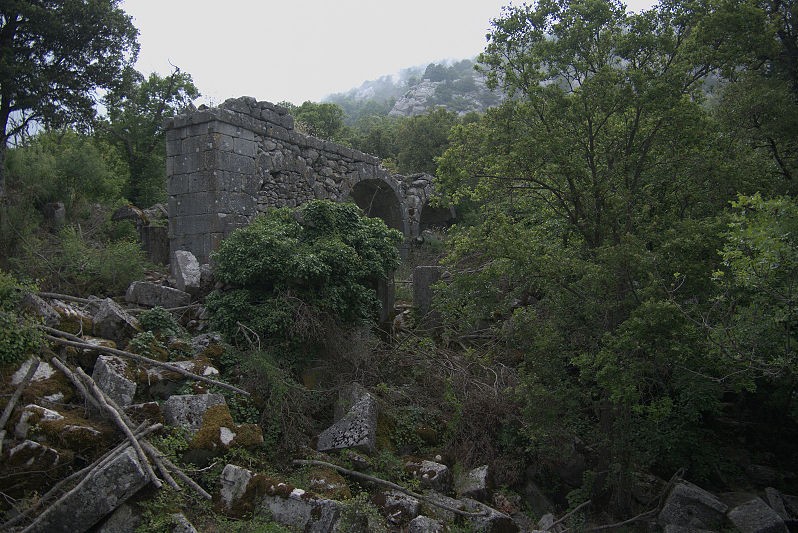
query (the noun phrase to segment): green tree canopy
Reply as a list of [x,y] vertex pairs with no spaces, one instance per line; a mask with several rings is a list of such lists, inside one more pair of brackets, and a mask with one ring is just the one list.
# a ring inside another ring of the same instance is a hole
[[138,52],[137,32],[129,16],[122,11],[119,0],[46,0],[42,1],[6,0],[0,8],[0,198],[5,195],[3,164],[8,139],[22,132],[34,121],[54,126],[86,122],[94,116],[95,90],[115,87],[125,66],[132,64]]
[[147,78],[133,69],[127,69],[119,86],[107,94],[103,100],[107,110],[107,119],[100,123],[100,130],[111,143],[117,147],[127,162],[130,177],[125,192],[126,197],[135,204],[144,207],[165,199],[165,182],[166,178],[165,159],[165,137],[162,125],[165,118],[173,116],[185,110],[200,95],[190,75],[175,68],[173,73],[163,78],[154,72]]

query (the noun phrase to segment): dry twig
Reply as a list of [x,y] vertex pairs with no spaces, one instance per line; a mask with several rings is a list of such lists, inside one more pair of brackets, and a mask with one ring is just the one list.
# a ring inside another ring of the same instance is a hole
[[429,504],[462,516],[473,517],[486,516],[486,511],[471,512],[447,506],[431,499],[424,495],[412,491],[392,482],[366,474],[341,467],[332,463],[314,460],[294,460],[292,464],[299,465],[304,465],[319,466],[331,468],[343,474],[388,487]]
[[195,380],[218,386],[245,396],[250,396],[249,392],[229,384],[190,372],[172,364],[159,361],[134,353],[103,346],[90,344],[84,341],[80,341],[70,340],[69,337],[75,337],[68,333],[44,326],[39,326],[45,333],[44,337],[48,340],[56,343],[77,348],[93,350],[130,359],[169,370]]

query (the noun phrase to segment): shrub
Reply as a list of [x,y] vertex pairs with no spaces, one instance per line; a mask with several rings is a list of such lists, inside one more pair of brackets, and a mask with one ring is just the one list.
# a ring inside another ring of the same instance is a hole
[[0,365],[15,364],[34,352],[39,347],[41,340],[41,335],[35,327],[35,322],[33,318],[18,312],[18,305],[26,291],[36,290],[34,286],[18,282],[13,276],[0,270]]
[[234,286],[232,290],[212,293],[206,300],[214,324],[232,342],[247,341],[254,348],[274,350],[281,360],[293,360],[316,353],[324,343],[326,334],[334,326],[352,326],[366,324],[376,316],[379,305],[372,285],[376,280],[389,274],[399,263],[398,245],[402,234],[389,228],[380,219],[366,218],[355,205],[314,200],[294,210],[283,208],[270,211],[247,227],[236,231],[224,241],[214,255],[217,279]]

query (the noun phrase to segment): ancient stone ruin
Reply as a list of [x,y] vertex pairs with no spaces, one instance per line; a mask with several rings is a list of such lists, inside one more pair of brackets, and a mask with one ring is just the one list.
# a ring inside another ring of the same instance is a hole
[[313,199],[352,200],[368,215],[380,217],[390,226],[403,232],[406,237],[415,237],[428,225],[438,224],[451,218],[451,211],[428,206],[432,177],[425,174],[406,176],[392,174],[381,166],[378,158],[337,144],[294,131],[294,120],[284,108],[249,97],[228,100],[214,108],[203,108],[168,120],[166,124],[170,251],[189,250],[204,264],[223,238],[237,228],[248,224],[255,215],[271,207],[296,206]]

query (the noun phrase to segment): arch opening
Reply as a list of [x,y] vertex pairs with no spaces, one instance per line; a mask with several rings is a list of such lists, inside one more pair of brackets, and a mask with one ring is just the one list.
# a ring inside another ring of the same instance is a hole
[[367,179],[359,182],[353,187],[350,193],[351,199],[364,211],[367,216],[380,218],[390,227],[405,233],[405,227],[400,202],[392,188],[384,182],[378,179]]

